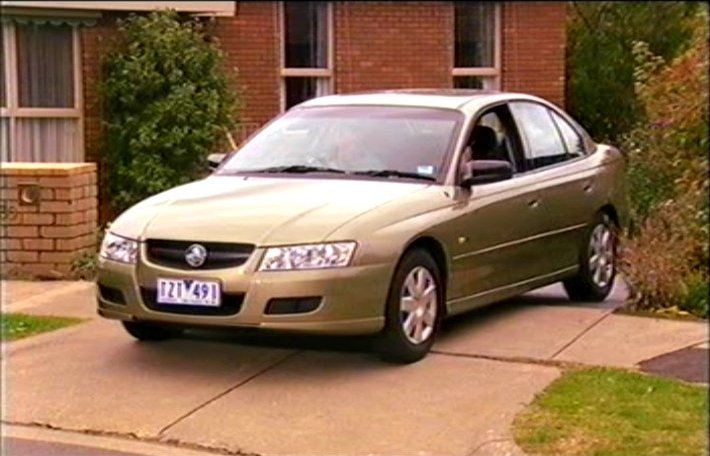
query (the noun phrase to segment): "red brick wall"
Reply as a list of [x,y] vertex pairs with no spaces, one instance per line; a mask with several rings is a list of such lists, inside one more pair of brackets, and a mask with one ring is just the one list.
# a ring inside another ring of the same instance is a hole
[[562,106],[564,102],[566,24],[566,4],[562,2],[514,2],[503,3],[502,58],[503,72],[502,89],[510,91],[518,91],[538,95]]
[[453,55],[453,5],[448,2],[337,2],[335,6],[335,90],[342,93],[354,91],[399,88],[428,87],[450,87]]
[[108,222],[108,198],[106,192],[108,186],[104,184],[106,177],[101,161],[102,135],[102,114],[103,108],[99,87],[102,81],[101,74],[102,60],[110,45],[111,39],[115,34],[116,26],[116,17],[105,16],[94,26],[81,28],[80,38],[83,64],[82,68],[84,107],[84,127],[85,161],[98,163],[97,174],[99,194],[99,205],[100,219],[102,223]]
[[111,38],[115,31],[115,24],[113,20],[104,18],[95,25],[90,27],[83,27],[80,34],[83,65],[83,81],[85,156],[87,161],[96,161],[100,158],[101,136],[101,118],[102,106],[100,97],[99,86],[101,79],[101,60],[104,56]]
[[[334,90],[339,93],[393,88],[418,87],[448,88],[452,86],[452,77],[454,30],[452,2],[334,2]],[[280,111],[280,27],[279,6],[277,2],[238,2],[236,16],[216,18],[209,28],[225,52],[227,70],[236,79],[242,103],[241,120],[248,132],[268,121]],[[541,96],[561,105],[564,101],[565,17],[565,2],[502,2],[502,90],[526,92]],[[86,161],[97,161],[101,156],[101,101],[99,97],[100,61],[115,27],[115,15],[105,15],[96,26],[84,28],[81,34],[83,64]],[[105,212],[106,197],[102,195],[102,221],[106,221]],[[99,170],[100,183],[104,174]]]
[[236,78],[242,104],[241,119],[242,123],[262,125],[280,111],[279,79],[280,75],[280,56],[279,15],[277,2],[237,2],[237,14],[233,17],[218,17],[211,31],[215,36],[226,54],[226,65],[230,75]]
[[[28,276],[58,278],[69,274],[74,260],[84,252],[92,252],[96,242],[97,205],[96,190],[96,168],[94,164],[20,163],[4,163],[0,170],[2,217],[0,241],[0,261],[3,277]],[[37,188],[40,197],[35,203],[23,204],[20,197],[21,188],[29,185]]]
[[[334,5],[335,89],[339,93],[403,87],[452,87],[451,69],[453,64],[453,2],[338,2]],[[242,100],[242,122],[251,126],[260,125],[269,120],[280,111],[280,62],[279,7],[277,2],[239,2],[235,17],[218,17],[211,29],[226,53],[226,66],[238,84]],[[503,2],[502,33],[502,86],[504,90],[522,91],[539,95],[561,104],[564,100],[565,2]],[[100,81],[100,59],[114,30],[115,15],[105,16],[97,25],[81,29],[84,86],[85,144],[87,161],[96,161],[101,154],[101,106],[97,88]]]
[[[453,4],[449,2],[335,2],[334,6],[335,90],[342,93],[354,91],[409,87],[452,87],[451,69],[453,62]],[[261,125],[280,111],[280,55],[279,8],[277,2],[238,2],[236,17],[218,17],[210,29],[226,54],[226,68],[237,81],[242,101],[241,118],[244,123]],[[564,98],[565,2],[503,2],[502,27],[502,89],[529,92],[562,104]],[[100,59],[113,32],[115,17],[106,16],[96,26],[84,28],[81,35],[83,62],[86,158],[94,162],[100,155],[101,126],[100,121],[101,104],[98,95],[98,83],[100,79]]]

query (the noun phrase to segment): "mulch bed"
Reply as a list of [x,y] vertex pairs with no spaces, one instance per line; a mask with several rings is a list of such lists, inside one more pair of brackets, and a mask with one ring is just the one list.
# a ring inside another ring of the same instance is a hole
[[696,383],[709,383],[710,357],[710,350],[703,348],[687,348],[672,352],[641,362],[640,367],[642,371],[665,377],[673,378]]

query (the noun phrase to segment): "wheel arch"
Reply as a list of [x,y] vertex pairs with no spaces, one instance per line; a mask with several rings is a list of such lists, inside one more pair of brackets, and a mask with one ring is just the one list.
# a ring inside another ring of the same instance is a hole
[[442,280],[444,301],[442,304],[441,309],[445,316],[447,310],[446,301],[447,290],[450,271],[449,256],[442,242],[430,235],[423,234],[416,237],[409,241],[405,246],[398,261],[398,265],[406,253],[415,249],[422,249],[430,254],[439,268]]
[[616,226],[616,228],[620,228],[621,224],[618,212],[613,204],[608,203],[600,208],[599,212],[603,213],[610,217]]

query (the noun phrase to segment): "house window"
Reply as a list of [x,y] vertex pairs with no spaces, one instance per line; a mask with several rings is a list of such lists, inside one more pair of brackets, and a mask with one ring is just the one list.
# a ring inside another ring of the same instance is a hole
[[40,23],[21,23],[7,22],[2,25],[3,39],[0,72],[1,93],[0,100],[0,158],[5,161],[50,162],[83,162],[83,148],[80,87],[79,42],[76,27],[68,25],[52,25],[48,22]]
[[454,88],[493,89],[499,89],[500,85],[500,4],[488,2],[454,2],[455,26],[454,34],[455,38],[454,55],[453,82]]
[[332,8],[329,2],[290,1],[282,3],[282,103],[284,110],[311,98],[332,93]]

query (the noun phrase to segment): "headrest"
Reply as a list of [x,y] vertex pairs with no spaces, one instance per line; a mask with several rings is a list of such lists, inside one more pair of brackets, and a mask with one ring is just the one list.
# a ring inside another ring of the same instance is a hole
[[470,144],[473,149],[477,151],[493,151],[498,145],[498,138],[495,130],[486,126],[476,125],[473,130],[471,136]]

